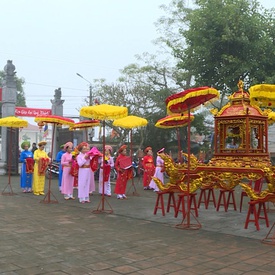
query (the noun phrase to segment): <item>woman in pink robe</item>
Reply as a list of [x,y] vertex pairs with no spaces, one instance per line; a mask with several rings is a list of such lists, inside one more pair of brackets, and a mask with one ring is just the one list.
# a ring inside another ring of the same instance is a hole
[[72,158],[72,154],[71,154],[73,146],[72,142],[67,142],[64,146],[65,153],[62,155],[61,159],[61,163],[63,171],[62,175],[61,192],[63,195],[64,193],[64,199],[67,200],[72,199],[74,200],[75,198],[73,196],[73,191],[74,177],[71,175],[70,170],[71,172]]

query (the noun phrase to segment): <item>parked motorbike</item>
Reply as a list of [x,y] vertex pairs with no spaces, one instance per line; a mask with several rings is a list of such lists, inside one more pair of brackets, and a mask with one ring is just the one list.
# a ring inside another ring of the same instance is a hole
[[49,178],[51,177],[52,178],[58,177],[59,175],[59,163],[55,161],[51,162],[48,166],[48,167],[46,171],[46,177]]

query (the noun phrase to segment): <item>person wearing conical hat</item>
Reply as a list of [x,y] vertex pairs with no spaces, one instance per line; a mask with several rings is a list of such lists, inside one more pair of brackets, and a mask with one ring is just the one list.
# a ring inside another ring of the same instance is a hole
[[34,153],[34,157],[35,165],[34,163],[33,183],[33,194],[36,195],[45,195],[44,191],[45,183],[45,173],[48,166],[49,160],[49,158],[47,154],[44,149],[47,143],[46,141],[42,141],[38,143],[38,148]]
[[33,169],[34,162],[33,158],[33,154],[30,150],[29,152],[30,144],[30,142],[26,141],[24,141],[23,143],[22,141],[21,147],[23,150],[20,155],[20,162],[22,163],[21,170],[20,181],[20,185],[24,193],[28,193],[32,192]]

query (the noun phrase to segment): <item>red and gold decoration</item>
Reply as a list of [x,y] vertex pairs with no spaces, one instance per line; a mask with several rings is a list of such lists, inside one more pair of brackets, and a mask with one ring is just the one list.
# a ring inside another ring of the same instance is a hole
[[84,120],[80,121],[76,123],[75,122],[72,126],[71,125],[69,129],[71,130],[75,130],[84,129],[92,127],[100,126],[100,121],[98,120]]
[[219,92],[215,89],[210,87],[204,86],[206,87],[201,87],[197,88],[189,89],[170,96],[166,99],[167,110],[168,114],[177,113],[187,113],[189,109],[191,111],[203,104],[219,97]]
[[38,162],[38,172],[39,176],[45,175],[45,173],[49,163],[49,158],[40,158]]
[[[42,124],[41,123],[50,123],[60,125],[65,125],[72,126],[74,123],[75,122],[71,119],[59,116],[52,115],[49,115],[45,116],[38,116],[34,119],[38,124],[38,126]],[[46,124],[42,125],[44,126]]]
[[34,159],[32,158],[26,158],[26,164],[25,166],[27,175],[28,174],[33,174],[34,170]]
[[[189,120],[189,119],[188,115],[184,114],[173,114],[168,116],[167,116],[158,120],[155,125],[156,127],[166,129],[170,128],[183,127],[187,125]],[[190,115],[190,121],[192,121],[194,120],[194,116],[192,115]]]
[[[257,85],[250,88],[250,94],[243,90],[243,82],[239,81],[238,86],[238,90],[229,97],[229,102],[220,111],[214,110],[213,112],[215,121],[214,146],[214,153],[213,157],[208,164],[199,163],[195,158],[190,157],[190,170],[188,171],[188,165],[175,163],[168,155],[159,154],[165,161],[165,169],[170,177],[170,182],[163,186],[159,183],[159,190],[176,190],[185,191],[186,176],[189,172],[190,178],[190,192],[195,192],[198,188],[211,187],[231,190],[240,185],[247,193],[251,200],[262,201],[270,201],[275,202],[275,169],[271,164],[268,149],[268,121],[270,118],[270,113],[265,110],[261,110],[260,107],[272,107],[275,102],[275,85]],[[249,185],[243,182],[244,179],[254,181],[264,177],[267,181],[267,189],[259,193],[255,192]],[[180,104],[181,101],[176,94],[166,101],[171,110],[184,112],[186,107]],[[195,91],[205,91],[208,89],[195,89]],[[186,91],[181,94],[188,99]],[[211,96],[216,93],[211,91]],[[195,99],[191,97],[190,101]],[[193,106],[191,101],[190,106]]]

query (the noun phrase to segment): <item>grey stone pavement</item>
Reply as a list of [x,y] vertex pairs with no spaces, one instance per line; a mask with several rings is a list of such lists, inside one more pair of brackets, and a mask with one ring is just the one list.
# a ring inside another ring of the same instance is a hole
[[[139,195],[134,194],[131,180],[128,184],[128,200],[117,200],[115,195],[103,201],[97,192],[91,198],[91,203],[81,204],[76,200],[65,201],[58,190],[56,178],[51,181],[51,199],[56,198],[58,203],[40,203],[45,197],[22,193],[19,187],[19,176],[12,176],[11,183],[14,195],[0,195],[0,274],[107,274],[249,274],[275,274],[275,246],[263,242],[275,220],[275,212],[272,204],[268,213],[270,223],[270,227],[266,228],[264,221],[260,221],[260,231],[257,231],[253,223],[249,224],[248,229],[243,229],[247,212],[247,198],[245,199],[243,212],[235,211],[230,207],[227,213],[222,207],[218,213],[211,204],[207,210],[201,205],[197,220],[191,215],[190,224],[201,225],[201,229],[182,229],[176,228],[176,224],[182,224],[182,213],[175,219],[172,210],[163,217],[159,209],[155,216],[153,213],[156,197],[155,192],[143,190],[141,180],[135,179],[135,186]],[[2,191],[8,183],[8,176],[0,176],[0,187]],[[112,214],[101,211],[95,213],[97,209],[102,210],[104,201],[104,211],[113,210]],[[241,190],[237,188],[235,193],[238,202]],[[44,191],[48,191],[48,179]],[[275,230],[271,230],[271,239]]]

